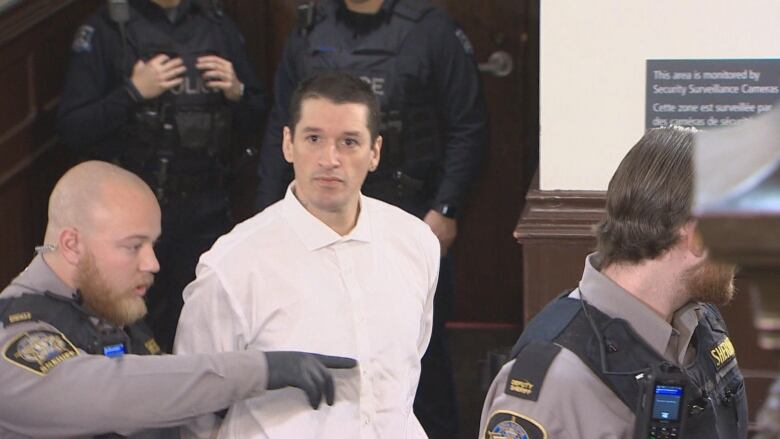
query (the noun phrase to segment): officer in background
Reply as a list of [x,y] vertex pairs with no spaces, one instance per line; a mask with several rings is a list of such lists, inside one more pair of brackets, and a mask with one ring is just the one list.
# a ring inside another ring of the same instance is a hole
[[193,277],[198,256],[231,226],[227,185],[231,147],[249,136],[263,116],[265,96],[246,57],[243,39],[235,24],[208,0],[111,0],[79,29],[72,45],[71,59],[58,116],[58,129],[62,139],[82,156],[113,162],[140,175],[154,190],[163,210],[163,236],[156,246],[163,272],[149,294],[150,315],[148,320],[164,351],[170,351],[182,303],[181,291]]
[[[746,438],[748,417],[743,378],[724,322],[715,306],[726,304],[733,296],[734,267],[709,260],[690,214],[693,195],[693,131],[673,126],[650,130],[626,155],[609,183],[605,218],[597,227],[598,252],[588,256],[579,288],[549,303],[528,325],[512,351],[513,359],[502,368],[488,392],[481,418],[481,438],[633,438],[635,421],[648,413],[637,410],[642,381],[656,371],[665,371],[688,385],[689,404],[681,411],[688,417],[683,438]],[[646,434],[640,437],[676,437]]]
[[[303,8],[302,24],[288,39],[275,78],[275,102],[267,127],[260,158],[259,208],[264,208],[282,198],[292,178],[292,169],[282,156],[282,129],[290,119],[288,107],[292,93],[300,81],[320,71],[335,70],[350,72],[368,82],[380,100],[382,115],[383,156],[379,168],[368,176],[362,190],[365,195],[393,204],[424,220],[440,241],[444,256],[457,235],[457,219],[483,162],[487,139],[487,116],[472,47],[465,34],[444,12],[422,0],[321,0],[315,8]],[[446,256],[442,261],[435,306],[433,335],[422,364],[422,374],[414,410],[430,437],[456,437],[457,417],[453,373],[444,338],[444,324],[450,313],[454,293],[452,260]]]
[[[220,410],[240,400],[261,395],[267,390],[291,386],[305,390],[314,409],[323,397],[333,405],[334,393],[332,377],[325,367],[354,367],[354,360],[294,352],[262,352],[255,350],[213,355],[159,356],[160,349],[141,319],[146,310],[143,297],[159,267],[152,246],[160,231],[160,209],[151,190],[139,177],[106,162],[89,161],[78,165],[66,173],[56,185],[49,200],[49,219],[44,244],[28,267],[0,295],[0,390],[0,437],[62,438],[115,432],[127,434],[146,428],[159,428],[180,425],[197,416]],[[137,437],[178,437],[174,430],[141,432]]]

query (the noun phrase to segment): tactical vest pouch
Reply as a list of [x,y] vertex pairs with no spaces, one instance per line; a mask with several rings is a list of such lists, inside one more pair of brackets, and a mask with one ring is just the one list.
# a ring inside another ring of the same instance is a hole
[[216,156],[230,144],[230,137],[231,117],[229,109],[224,106],[210,109],[181,108],[177,110],[174,117],[179,138],[179,144],[181,149],[185,154],[206,155],[210,157]]

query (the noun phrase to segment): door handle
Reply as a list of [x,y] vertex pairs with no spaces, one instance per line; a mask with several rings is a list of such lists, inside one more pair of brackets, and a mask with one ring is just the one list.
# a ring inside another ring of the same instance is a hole
[[482,72],[490,73],[497,77],[503,77],[509,75],[513,70],[514,65],[512,56],[508,53],[504,51],[497,51],[489,55],[488,62],[479,64],[478,69]]

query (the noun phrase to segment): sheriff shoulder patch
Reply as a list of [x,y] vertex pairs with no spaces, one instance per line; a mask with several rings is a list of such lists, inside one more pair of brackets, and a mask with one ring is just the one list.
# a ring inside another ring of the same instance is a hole
[[64,361],[80,354],[72,343],[61,333],[48,330],[35,330],[21,333],[3,348],[3,359],[16,366],[30,371],[39,375],[45,375],[53,368]]
[[493,413],[488,421],[487,426],[482,439],[548,439],[547,432],[541,424],[530,418],[513,412],[501,410]]
[[83,52],[90,52],[92,49],[92,42],[95,30],[93,26],[83,25],[77,31],[74,37],[71,47],[73,51],[78,53]]
[[717,370],[719,370],[736,357],[734,346],[727,335],[726,337],[710,350],[710,356]]
[[532,341],[522,349],[516,358],[508,377],[505,389],[505,393],[522,399],[533,401],[537,401],[547,372],[552,362],[561,350],[560,346],[546,342]]

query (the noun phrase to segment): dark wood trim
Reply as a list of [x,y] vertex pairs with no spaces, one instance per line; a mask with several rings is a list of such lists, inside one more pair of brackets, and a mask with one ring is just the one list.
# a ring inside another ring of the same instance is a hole
[[514,237],[522,244],[530,241],[547,240],[593,240],[593,226],[603,217],[605,201],[605,191],[545,191],[537,189],[531,189],[527,194],[525,207],[514,232]]
[[76,0],[25,0],[22,2],[12,6],[0,15],[0,47],[21,35],[32,28],[39,23],[53,15],[58,11],[68,6]]

